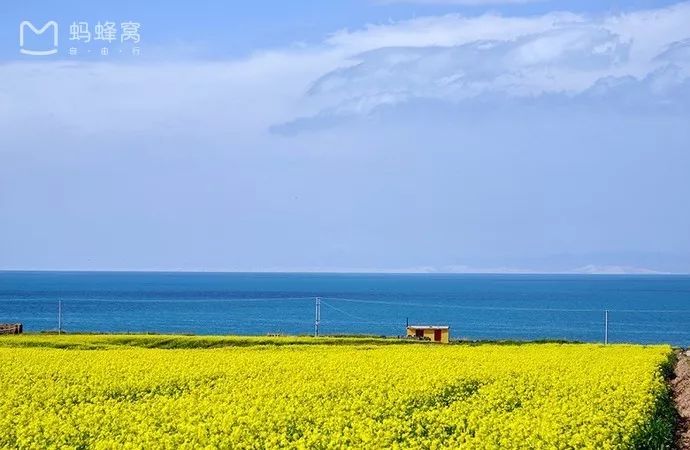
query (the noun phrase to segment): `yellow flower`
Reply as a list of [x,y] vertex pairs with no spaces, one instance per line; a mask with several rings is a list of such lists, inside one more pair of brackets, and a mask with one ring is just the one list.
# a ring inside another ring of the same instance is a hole
[[[422,344],[383,345],[350,343],[346,345],[303,345],[299,338],[289,345],[260,344],[212,349],[153,349],[105,345],[88,349],[95,341],[87,337],[60,338],[73,344],[71,349],[3,345],[10,340],[0,340],[0,448],[178,448],[183,449],[212,448],[258,449],[263,448],[325,449],[350,447],[371,448],[564,449],[568,448],[629,449],[654,415],[658,397],[666,390],[660,367],[668,360],[671,350],[666,346],[526,344],[520,345],[443,346]],[[24,338],[45,344],[50,338]]]

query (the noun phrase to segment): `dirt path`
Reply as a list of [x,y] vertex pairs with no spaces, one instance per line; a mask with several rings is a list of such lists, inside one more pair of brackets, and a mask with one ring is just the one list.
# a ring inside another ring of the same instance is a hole
[[680,450],[690,450],[690,351],[686,351],[678,352],[678,360],[674,372],[675,377],[671,381],[671,386],[673,393],[673,398],[680,417],[676,435],[676,448]]

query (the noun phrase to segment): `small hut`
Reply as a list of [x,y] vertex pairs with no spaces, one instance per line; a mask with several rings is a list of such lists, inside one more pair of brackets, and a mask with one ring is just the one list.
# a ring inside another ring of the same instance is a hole
[[4,323],[0,323],[0,334],[19,334],[23,333],[23,326],[21,323],[9,324]]
[[407,327],[407,336],[409,337],[443,343],[449,343],[450,333],[450,326],[426,325],[411,325]]

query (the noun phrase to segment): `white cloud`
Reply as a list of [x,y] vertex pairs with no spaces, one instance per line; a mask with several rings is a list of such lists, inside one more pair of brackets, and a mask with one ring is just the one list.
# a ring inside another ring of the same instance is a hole
[[[337,32],[326,41],[331,48],[343,53],[347,63],[317,80],[310,91],[311,101],[323,105],[317,116],[365,115],[378,108],[421,99],[431,99],[452,102],[497,95],[507,98],[525,98],[529,100],[542,95],[575,96],[589,92],[595,85],[600,91],[605,85],[599,80],[631,78],[634,82],[647,84],[671,63],[676,66],[675,78],[665,77],[663,89],[644,89],[649,94],[667,97],[661,101],[654,100],[649,104],[677,103],[686,97],[676,95],[685,89],[685,80],[690,74],[690,61],[687,50],[690,33],[690,1],[665,8],[593,17],[569,13],[552,13],[531,17],[506,17],[490,14],[474,17],[455,15],[421,18],[384,25],[371,25],[361,30]],[[629,95],[637,96],[636,105],[640,105],[639,86],[630,86]],[[616,96],[622,94],[620,84]]]
[[467,17],[457,14],[452,14],[441,16],[422,17],[403,21],[378,25],[371,25],[359,30],[340,30],[327,39],[326,43],[350,55],[378,48],[405,46],[423,47],[428,46],[454,46],[482,40],[509,40],[522,36],[546,31],[587,21],[583,16],[567,12],[555,12],[537,16],[523,17],[507,17],[491,14],[472,17]]
[[605,29],[586,26],[574,26],[525,36],[510,40],[478,41],[451,47],[393,47],[374,50],[359,54],[355,65],[334,71],[320,79],[311,90],[312,95],[339,95],[345,97],[344,104],[356,102],[358,111],[365,112],[378,104],[388,104],[413,98],[431,98],[449,100],[460,100],[491,92],[501,92],[512,96],[537,95],[547,92],[576,91],[584,90],[627,59],[629,44]]
[[[213,269],[407,267],[417,270],[495,271],[534,267],[518,258],[560,252],[639,251],[690,253],[690,215],[681,207],[689,196],[687,143],[689,98],[687,43],[690,38],[690,2],[667,8],[593,17],[565,12],[526,17],[504,17],[496,15],[428,17],[336,32],[317,45],[273,49],[239,60],[212,61],[188,60],[137,64],[69,63],[0,63],[0,267],[87,268],[200,268]],[[558,271],[589,264],[687,271],[687,259],[666,264],[615,258],[558,266]],[[297,135],[286,138],[268,132],[271,125],[288,123]],[[619,106],[652,109],[642,114],[620,114]]]
[[416,99],[431,99],[456,102],[488,94],[530,99],[543,94],[575,95],[608,86],[599,80],[634,78],[642,81],[671,63],[679,68],[675,79],[667,78],[663,89],[652,90],[658,95],[674,95],[673,86],[682,86],[689,71],[690,1],[670,7],[594,17],[562,11],[528,17],[506,17],[494,14],[467,17],[456,14],[419,18],[335,32],[318,45],[261,52],[241,60],[205,62],[199,60],[137,65],[90,63],[7,63],[0,66],[0,77],[6,84],[0,91],[0,122],[9,130],[23,127],[38,117],[49,117],[55,125],[70,130],[150,130],[152,126],[182,130],[204,129],[220,132],[261,133],[272,125],[317,115],[366,114],[381,106],[389,106]]
[[[111,131],[146,132],[163,129],[168,131],[195,132],[206,135],[221,132],[261,133],[273,122],[292,118],[301,111],[299,101],[311,80],[335,66],[326,55],[306,52],[265,52],[245,60],[233,61],[190,61],[132,64],[77,62],[16,62],[0,64],[0,78],[5,83],[0,89],[0,127],[15,133],[35,126],[36,120],[67,132],[94,134]],[[276,74],[280,74],[280,83],[276,79]]]

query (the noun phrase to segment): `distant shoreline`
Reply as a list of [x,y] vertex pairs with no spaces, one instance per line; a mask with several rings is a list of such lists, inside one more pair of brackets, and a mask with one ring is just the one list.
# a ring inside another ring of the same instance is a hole
[[74,273],[86,274],[90,273],[99,274],[119,273],[126,274],[226,274],[249,275],[400,275],[451,276],[455,275],[462,276],[468,275],[473,276],[563,276],[610,276],[633,277],[637,276],[652,277],[657,276],[680,277],[688,277],[690,273],[680,272],[650,272],[628,273],[602,272],[587,273],[562,271],[546,272],[537,271],[531,272],[433,272],[377,271],[254,271],[192,270],[131,270],[123,269],[101,270],[77,269],[54,270],[48,269],[0,269],[0,274],[5,273],[63,273],[67,274]]

